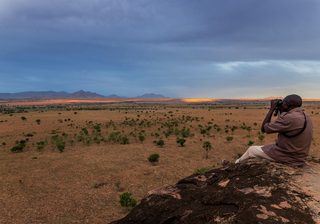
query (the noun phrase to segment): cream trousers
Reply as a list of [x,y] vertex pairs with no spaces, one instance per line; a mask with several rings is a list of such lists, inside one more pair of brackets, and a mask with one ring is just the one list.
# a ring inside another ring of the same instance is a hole
[[240,158],[235,161],[235,163],[238,163],[250,158],[261,158],[266,159],[271,161],[275,161],[273,159],[263,152],[262,147],[263,146],[250,146],[247,150]]

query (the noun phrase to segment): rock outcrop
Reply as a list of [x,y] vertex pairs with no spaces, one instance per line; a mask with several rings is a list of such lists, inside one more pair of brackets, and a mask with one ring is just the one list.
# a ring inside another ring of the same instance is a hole
[[264,161],[251,160],[246,163],[240,164],[232,164],[226,167],[214,169],[202,175],[195,174],[181,180],[176,184],[172,186],[168,186],[149,192],[139,205],[134,208],[127,216],[120,220],[112,222],[112,224],[160,224],[193,223],[197,224],[208,223],[268,223],[272,224],[277,223],[306,223],[308,224],[319,223],[320,204],[318,195],[320,192],[319,186],[320,176],[320,164],[315,162],[309,162],[307,166],[303,168],[293,168],[281,164]]

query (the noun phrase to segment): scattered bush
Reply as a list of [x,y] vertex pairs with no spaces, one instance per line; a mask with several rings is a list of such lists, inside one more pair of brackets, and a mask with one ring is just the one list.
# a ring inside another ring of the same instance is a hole
[[28,141],[24,140],[19,140],[21,141],[17,141],[15,146],[10,149],[11,152],[17,153],[19,152],[23,152],[24,147],[25,149],[26,143]]
[[227,136],[226,139],[229,143],[230,142],[233,140],[233,137],[231,136]]
[[32,133],[28,133],[23,136],[27,137],[33,137],[35,135]]
[[101,131],[101,124],[95,124],[93,127],[95,132],[100,133]]
[[129,140],[127,136],[123,135],[122,134],[121,132],[117,131],[115,132],[111,132],[108,137],[108,141],[113,143],[128,144],[129,144]]
[[41,120],[39,119],[37,119],[36,122],[39,126],[41,122]]
[[125,192],[120,195],[120,204],[122,207],[131,208],[135,207],[137,203],[137,201],[133,198],[131,193],[127,192]]
[[159,161],[159,156],[160,158],[159,154],[155,153],[156,154],[152,154],[148,157],[148,161],[152,163],[160,162]]
[[155,144],[160,147],[163,147],[165,143],[164,140],[160,139],[156,141],[155,140]]
[[211,167],[201,167],[203,168],[196,169],[193,174],[200,175],[201,175],[207,172],[213,168]]
[[77,141],[82,142],[88,145],[90,145],[91,141],[91,139],[89,135],[89,133],[87,129],[88,128],[82,128],[77,137]]
[[182,147],[184,147],[184,145],[186,141],[184,138],[177,138],[176,143],[180,145]]
[[27,120],[27,118],[23,116],[22,115],[21,120],[23,120],[23,121]]
[[54,144],[59,151],[60,152],[62,153],[63,152],[65,148],[65,144],[64,139],[63,137],[58,135],[53,135],[51,139],[53,144]]
[[118,143],[123,144],[129,144],[129,140],[127,136],[121,136],[120,142]]
[[262,142],[264,140],[265,136],[263,133],[259,132],[258,135],[258,139]]
[[82,132],[84,135],[88,135],[89,133],[87,129],[88,128],[82,128]]
[[254,141],[250,140],[248,142],[248,146],[250,146],[254,144]]
[[206,155],[206,159],[208,159],[208,154],[211,149],[212,149],[212,145],[209,141],[205,141],[204,143],[203,141],[202,147],[205,151]]
[[210,125],[204,127],[201,125],[199,125],[201,135],[202,134],[203,135],[207,134],[205,135],[210,135],[210,131],[212,128],[212,126]]
[[189,128],[185,128],[184,126],[184,128],[180,130],[180,134],[183,135],[181,136],[185,138],[191,136],[192,135]]
[[139,134],[139,136],[138,137],[140,142],[143,143],[145,139],[145,136],[143,134]]
[[39,150],[45,149],[44,148],[47,144],[47,142],[45,141],[40,141],[36,143],[38,151]]

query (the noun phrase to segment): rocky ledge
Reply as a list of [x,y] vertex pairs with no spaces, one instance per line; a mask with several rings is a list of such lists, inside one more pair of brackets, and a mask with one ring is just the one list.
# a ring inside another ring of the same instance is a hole
[[112,222],[112,224],[160,224],[193,223],[197,224],[208,223],[258,223],[262,224],[287,223],[320,223],[319,215],[320,209],[320,200],[319,196],[320,192],[320,165],[318,161],[309,161],[307,165],[303,168],[294,168],[284,165],[261,160],[251,160],[242,164],[232,164],[228,166],[211,170],[202,175],[192,175],[179,181],[177,184],[150,191],[141,201],[127,216],[120,220]]

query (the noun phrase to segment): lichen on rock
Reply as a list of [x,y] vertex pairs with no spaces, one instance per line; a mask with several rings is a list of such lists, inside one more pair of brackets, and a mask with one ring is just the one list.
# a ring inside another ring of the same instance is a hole
[[112,222],[112,224],[160,224],[193,223],[197,224],[208,223],[261,223],[265,224],[282,223],[316,223],[317,215],[317,211],[309,205],[317,202],[313,196],[304,191],[302,187],[295,184],[298,176],[304,173],[303,169],[294,168],[280,164],[263,160],[249,160],[245,163],[239,164],[231,164],[226,167],[222,167],[211,170],[201,175],[194,174],[179,181],[174,186],[169,186],[149,192],[146,197],[142,199],[141,203],[136,207],[125,217],[117,221]]

